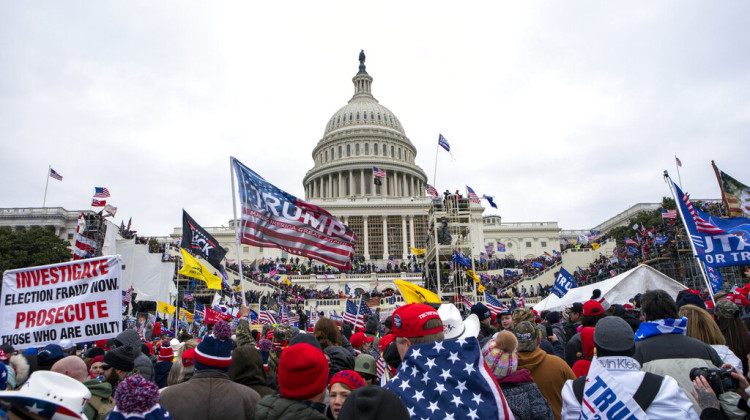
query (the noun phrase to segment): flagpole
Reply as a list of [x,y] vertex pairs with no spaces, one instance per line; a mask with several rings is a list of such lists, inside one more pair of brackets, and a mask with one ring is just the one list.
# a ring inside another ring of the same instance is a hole
[[46,180],[44,196],[43,200],[43,204],[42,208],[45,208],[46,206],[46,198],[50,175],[51,167],[51,165],[49,165],[48,168]]
[[[678,211],[681,217],[691,248],[693,254],[693,258],[697,260],[698,265],[711,298],[711,301],[715,303],[715,300],[713,290],[706,273],[705,268],[698,256],[697,252],[684,215],[678,200],[674,187],[670,184],[670,189]],[[669,176],[667,171],[665,169],[664,174],[665,182],[669,181],[673,185],[673,182]]]
[[438,145],[436,147],[436,153],[434,169],[433,182],[433,186],[436,190],[437,192],[436,175],[436,171],[438,159],[439,150],[440,146],[438,141]]
[[721,180],[721,176],[718,168],[712,159],[711,163],[715,173],[720,189],[722,195],[722,199],[725,209],[725,213],[727,217],[731,217],[730,210],[724,189],[724,187]]
[[233,210],[233,222],[235,234],[236,254],[237,252],[238,269],[242,294],[242,303],[244,307],[246,304],[245,288],[243,274],[243,269],[242,260],[240,252],[240,242],[237,227],[238,222],[236,208],[235,184],[234,179],[233,157],[230,155],[230,175],[232,192]]
[[675,156],[675,162],[676,168],[678,175],[678,179],[680,186],[681,191],[683,188],[682,186],[680,173],[679,169],[680,165],[678,163],[678,159],[676,155]]

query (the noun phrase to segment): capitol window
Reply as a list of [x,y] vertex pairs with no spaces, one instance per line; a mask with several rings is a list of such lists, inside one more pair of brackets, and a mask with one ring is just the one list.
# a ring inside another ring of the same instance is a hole
[[399,148],[398,151],[398,159],[401,159],[401,148]]
[[347,157],[351,156],[351,149],[350,145],[347,145],[346,148],[346,153]]
[[325,151],[325,160],[327,163],[328,159],[328,151]]
[[357,121],[358,120],[360,119],[360,115],[359,112],[357,112],[356,117]]
[[386,156],[387,154],[387,148],[386,144],[383,144],[382,148],[382,152],[383,156]]
[[360,150],[359,143],[358,143],[356,144],[355,145],[355,155],[359,156],[360,152]]
[[338,146],[338,157],[341,158],[342,158],[342,146]]
[[369,143],[365,143],[364,146],[364,153],[365,155],[369,155]]
[[366,113],[367,112],[363,113],[363,117],[366,121],[367,118],[367,114]]
[[335,156],[334,150],[333,146],[330,151],[330,156],[332,161],[333,160]]
[[373,143],[373,149],[374,155],[378,155],[378,150],[377,143]]
[[541,247],[547,247],[547,243],[546,241],[542,241],[541,243]]
[[532,243],[529,241],[526,242],[526,247],[529,248],[532,246]]
[[378,112],[378,121],[381,121],[381,116]]
[[394,146],[391,146],[391,152],[390,150],[391,154],[390,153],[391,157],[395,157],[395,152],[394,154],[395,149]]

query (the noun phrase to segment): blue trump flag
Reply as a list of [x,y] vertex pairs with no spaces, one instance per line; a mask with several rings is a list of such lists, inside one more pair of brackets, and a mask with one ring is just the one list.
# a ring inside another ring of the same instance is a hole
[[666,236],[655,236],[654,241],[655,244],[658,245],[662,245],[668,242],[669,240],[670,239]]
[[535,268],[541,268],[539,269],[543,268],[543,264],[540,263],[536,261],[534,261],[532,265]]
[[723,278],[721,274],[718,269],[708,264],[705,265],[707,275],[712,288],[713,293],[717,293],[723,289]]
[[577,284],[572,275],[563,268],[561,268],[551,290],[551,292],[561,298],[571,289],[577,287]]
[[671,179],[669,179],[673,189],[678,207],[694,248],[695,253],[706,265],[710,265],[715,268],[720,267],[750,264],[750,218],[744,218],[740,217],[725,219],[705,213],[693,206],[689,199]]

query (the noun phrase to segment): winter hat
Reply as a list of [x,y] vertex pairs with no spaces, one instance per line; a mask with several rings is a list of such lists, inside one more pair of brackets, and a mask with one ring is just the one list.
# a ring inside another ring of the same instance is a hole
[[429,329],[425,329],[425,323],[430,320],[435,319],[441,320],[438,312],[431,306],[421,303],[411,303],[400,307],[395,310],[392,316],[393,330],[394,337],[407,337],[411,338],[424,336],[443,332],[442,320],[439,326]]
[[350,339],[350,344],[351,342],[352,347],[356,348],[360,347],[366,343],[371,343],[374,341],[374,337],[369,337],[364,334],[366,333],[359,332],[354,334],[353,334]]
[[174,352],[169,343],[167,340],[164,340],[161,347],[159,351],[158,358],[159,361],[172,361],[174,358]]
[[614,354],[621,355],[632,355],[635,348],[635,341],[633,331],[629,324],[624,319],[614,316],[609,316],[602,319],[598,322],[594,332],[594,342],[598,353]]
[[520,352],[531,352],[537,348],[537,331],[534,323],[527,321],[523,321],[515,325],[514,333],[518,341],[518,346],[517,350]]
[[355,358],[355,365],[354,370],[361,375],[368,375],[377,376],[377,366],[374,357],[368,354],[363,353],[359,355]]
[[[298,334],[289,341],[289,346],[300,343],[306,343],[318,348],[321,349],[320,342],[311,334]],[[260,343],[259,346],[260,349]]]
[[506,330],[498,333],[496,338],[488,341],[486,345],[482,348],[482,353],[490,372],[497,378],[503,378],[515,372],[517,368],[518,360],[518,351],[517,353],[518,340],[514,334]]
[[103,363],[121,371],[130,372],[134,369],[134,358],[132,354],[132,348],[129,346],[121,346],[108,351],[103,357]]
[[274,330],[273,335],[273,341],[276,343],[282,343],[287,344],[291,340],[292,336],[292,330],[290,326],[281,324],[277,326]]
[[579,302],[576,302],[571,306],[570,311],[572,313],[582,314],[583,312],[583,304]]
[[556,311],[552,311],[547,314],[545,318],[548,322],[550,324],[556,324],[560,322],[560,313]]
[[739,311],[738,306],[733,302],[729,300],[720,300],[715,304],[715,308],[714,313],[717,318],[723,318],[730,319],[734,317]]
[[189,349],[184,351],[181,357],[183,366],[186,367],[192,366],[194,365],[195,357],[195,348],[191,348]]
[[295,400],[305,400],[313,397],[324,391],[328,382],[328,363],[325,356],[321,350],[306,343],[298,343],[283,350],[280,357],[278,368],[278,381],[280,393],[283,398]]
[[518,324],[525,321],[529,322],[533,324],[536,322],[536,316],[530,309],[526,308],[517,308],[513,313],[513,317],[514,325]]
[[34,413],[43,418],[70,418],[85,419],[83,413],[88,401],[91,397],[91,392],[79,381],[61,373],[46,371],[35,371],[29,378],[18,390],[0,391],[0,401],[7,402],[26,411],[34,410]]
[[338,420],[409,420],[410,416],[406,407],[399,397],[391,391],[376,385],[368,385],[355,390],[348,395],[339,413]]
[[375,316],[371,316],[366,322],[365,331],[366,334],[376,335],[378,331],[378,321]]
[[231,355],[233,344],[231,337],[231,328],[227,322],[219,319],[214,326],[212,334],[205,337],[198,345],[195,349],[195,370],[206,369],[216,369],[226,371],[231,363],[232,359]]
[[583,316],[595,316],[600,315],[604,313],[604,309],[601,303],[595,300],[590,300],[583,304]]
[[176,338],[172,338],[169,342],[169,345],[172,349],[174,353],[177,353],[183,344]]
[[346,386],[352,390],[354,390],[366,385],[360,374],[353,370],[345,370],[337,373],[333,376],[328,386],[329,391],[335,383],[341,383]]
[[115,407],[107,418],[113,420],[136,420],[140,419],[151,420],[159,420],[172,419],[172,416],[159,403],[159,389],[157,385],[145,379],[139,375],[135,375],[126,378],[120,382],[116,389],[114,397],[115,403]]
[[478,317],[480,322],[490,318],[491,312],[487,306],[480,302],[473,305],[470,312]]
[[98,347],[91,347],[86,354],[86,357],[92,358],[98,356],[102,356],[106,353],[105,352],[102,348]]
[[687,304],[691,304],[699,307],[706,310],[705,304],[703,300],[700,296],[692,293],[686,293],[682,298],[677,301],[677,308],[678,310],[683,306]]

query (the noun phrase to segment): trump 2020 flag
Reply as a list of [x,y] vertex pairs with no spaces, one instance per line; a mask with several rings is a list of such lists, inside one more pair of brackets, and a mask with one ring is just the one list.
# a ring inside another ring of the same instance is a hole
[[181,248],[187,249],[201,256],[219,271],[223,270],[221,262],[228,251],[220,246],[218,241],[204,229],[183,209],[183,221],[182,240],[180,244]]
[[407,351],[396,376],[383,387],[397,394],[409,412],[411,419],[436,419],[510,419],[514,418],[498,385],[486,367],[477,338],[469,338],[451,339],[411,346]]
[[352,230],[324,209],[306,202],[276,187],[232,157],[232,164],[238,181],[239,195],[242,209],[240,239],[241,243],[261,247],[279,248],[289,253],[315,259],[340,269],[349,269],[357,237]]
[[561,268],[551,290],[551,292],[561,298],[571,289],[577,287],[577,284],[572,275],[563,268]]

